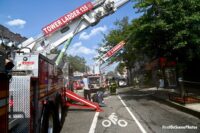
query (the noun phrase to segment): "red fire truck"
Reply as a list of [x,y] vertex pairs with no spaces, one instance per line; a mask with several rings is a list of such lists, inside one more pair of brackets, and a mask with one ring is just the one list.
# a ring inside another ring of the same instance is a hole
[[103,87],[103,80],[101,75],[99,74],[90,74],[92,75],[88,75],[88,78],[89,84],[91,88],[92,92],[96,92],[97,91],[102,87]]
[[9,88],[9,79],[7,73],[5,71],[5,58],[6,58],[4,53],[1,50],[0,53],[0,126],[1,132],[5,132],[6,133],[8,132],[8,104]]
[[61,69],[57,68],[54,62],[53,62],[47,58],[40,54],[27,54],[25,55],[20,55],[16,56],[15,69],[13,73],[10,85],[9,94],[10,103],[9,112],[10,113],[9,117],[10,121],[9,126],[9,130],[12,132],[49,132],[51,131],[58,132],[64,121],[65,115],[65,101],[64,92],[66,88],[64,86],[64,78]]
[[[40,35],[35,38],[29,38],[18,46],[19,51],[15,53],[14,64],[15,66],[12,73],[12,78],[10,79],[9,90],[9,112],[8,114],[6,105],[4,109],[4,103],[0,109],[0,121],[0,125],[6,130],[0,131],[6,133],[8,131],[12,133],[28,133],[26,132],[35,133],[55,133],[59,132],[65,117],[65,107],[67,98],[65,94],[66,88],[65,86],[69,79],[69,73],[59,65],[65,52],[73,37],[78,33],[89,27],[98,23],[103,18],[111,14],[120,7],[130,0],[97,0],[92,2],[88,2],[71,12],[63,16],[44,27],[43,28],[43,35]],[[51,50],[62,44],[65,43],[63,48],[58,56],[56,60],[49,59],[48,56]],[[2,85],[3,80],[2,79],[0,87],[6,89],[6,94],[0,93],[0,99],[2,104],[2,98],[7,97],[7,88]],[[9,125],[6,117],[7,113],[9,116]]]

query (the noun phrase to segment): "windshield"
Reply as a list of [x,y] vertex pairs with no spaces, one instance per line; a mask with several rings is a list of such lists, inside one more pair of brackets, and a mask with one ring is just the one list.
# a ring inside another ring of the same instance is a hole
[[100,84],[100,77],[88,77],[89,83],[90,84]]

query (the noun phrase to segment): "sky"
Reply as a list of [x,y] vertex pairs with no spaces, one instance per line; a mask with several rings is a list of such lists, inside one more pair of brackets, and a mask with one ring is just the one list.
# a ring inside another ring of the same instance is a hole
[[[35,37],[42,33],[42,27],[43,27],[62,16],[67,13],[73,10],[87,2],[92,0],[73,0],[73,2],[70,0],[0,0],[0,24],[1,24],[10,29],[13,33],[18,33],[28,38],[31,37]],[[74,56],[77,55],[86,59],[87,65],[91,66],[95,63],[93,59],[97,54],[96,50],[98,47],[101,42],[102,44],[103,34],[101,33],[108,34],[110,30],[114,29],[115,27],[113,23],[117,20],[121,20],[123,17],[128,16],[130,20],[139,17],[139,14],[136,14],[133,8],[133,2],[129,2],[124,6],[122,7],[113,14],[108,16],[100,21],[97,25],[89,28],[81,32],[75,36],[66,53]]]

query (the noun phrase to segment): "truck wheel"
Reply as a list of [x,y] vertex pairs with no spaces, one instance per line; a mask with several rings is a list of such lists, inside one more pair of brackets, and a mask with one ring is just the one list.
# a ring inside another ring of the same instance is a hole
[[62,127],[63,124],[65,119],[66,111],[64,105],[63,107],[61,101],[58,105],[57,109],[58,111],[58,120],[61,127]]
[[57,102],[56,100],[56,107],[57,113],[56,111],[56,116],[58,123],[58,124],[60,127],[61,128],[63,124],[65,119],[66,111],[65,107],[62,102],[61,98],[58,98]]
[[56,122],[56,118],[55,113],[53,109],[54,108],[48,107],[47,106],[44,112],[43,120],[41,129],[42,131],[42,133],[57,133]]

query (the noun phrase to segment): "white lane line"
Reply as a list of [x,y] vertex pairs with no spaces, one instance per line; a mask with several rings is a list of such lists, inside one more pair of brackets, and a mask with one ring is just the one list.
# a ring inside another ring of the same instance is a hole
[[96,112],[94,116],[93,121],[90,128],[89,133],[95,133],[95,131],[96,125],[98,120],[99,112]]
[[122,103],[129,113],[138,126],[142,133],[148,133],[146,131],[141,124],[130,110],[125,103],[118,94],[118,97]]

